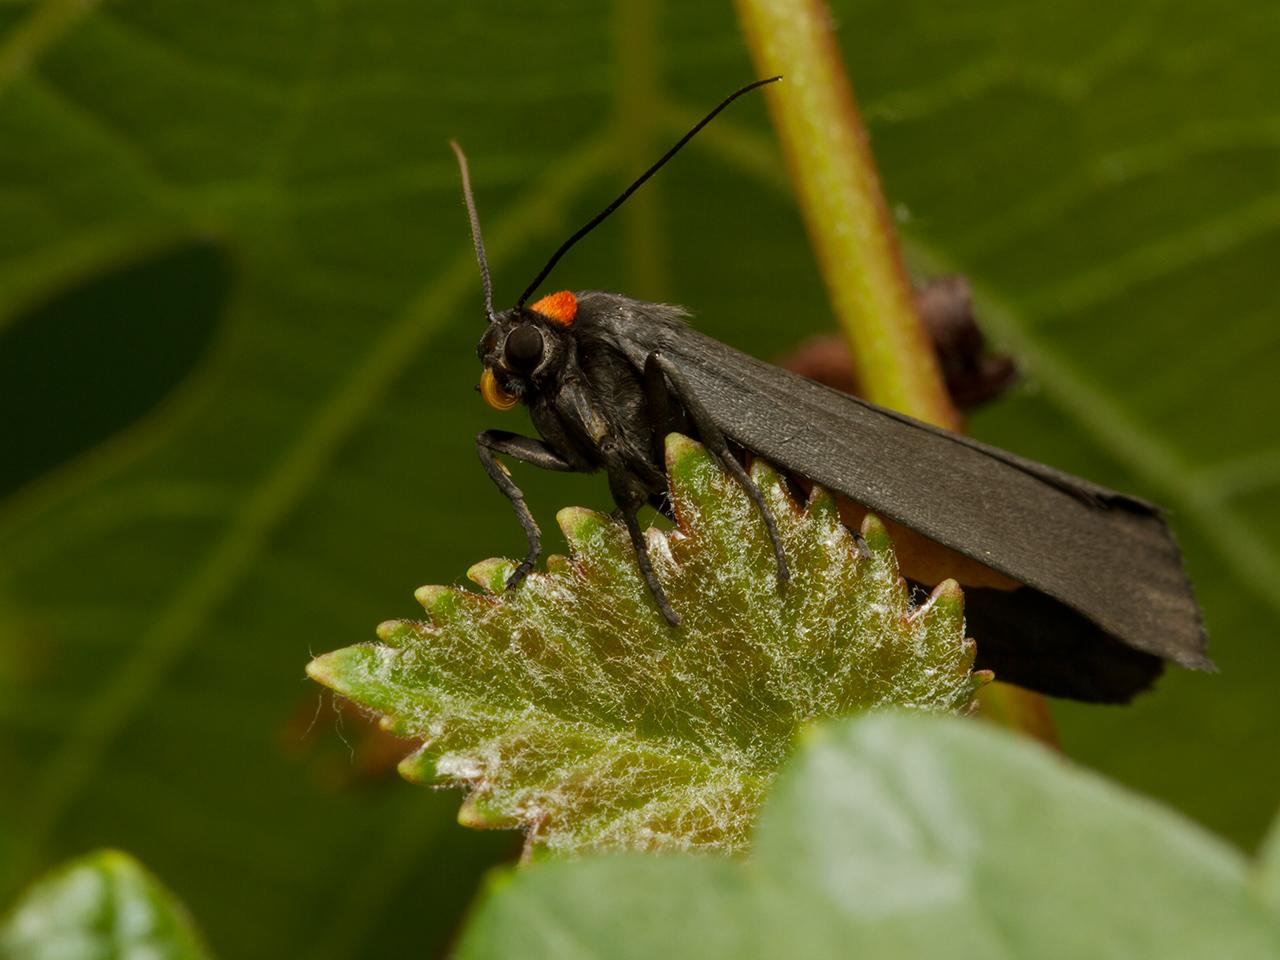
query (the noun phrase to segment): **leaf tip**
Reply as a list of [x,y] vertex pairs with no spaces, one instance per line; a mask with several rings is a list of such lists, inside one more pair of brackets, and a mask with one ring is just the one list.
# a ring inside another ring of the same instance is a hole
[[875,554],[891,554],[893,550],[893,544],[886,525],[875,515],[868,513],[863,519],[860,530],[861,535],[868,548]]
[[835,498],[822,486],[814,485],[810,491],[805,504],[806,511],[813,517],[831,520],[839,521],[839,509]]
[[402,758],[396,765],[397,773],[406,781],[417,784],[430,784],[439,782],[440,778],[435,769],[434,758],[426,754],[425,750],[419,749]]
[[761,457],[753,457],[750,466],[750,475],[760,489],[770,488],[781,482],[781,475],[771,463]]
[[683,434],[669,432],[664,441],[665,458],[669,472],[673,471],[680,472],[688,469],[692,462],[707,457],[704,447]]
[[311,679],[329,688],[334,688],[337,682],[338,664],[340,651],[332,651],[313,658],[305,667],[306,675]]
[[594,510],[582,507],[567,507],[560,510],[556,516],[557,522],[570,546],[576,552],[581,550],[592,542],[611,522],[609,517]]
[[490,803],[482,792],[476,791],[468,795],[460,807],[456,821],[462,826],[473,829],[512,829],[522,825],[522,821],[518,818]]
[[507,581],[516,568],[516,564],[506,558],[489,558],[473,565],[468,569],[466,574],[469,579],[488,593],[494,595],[502,593],[506,588]]
[[454,618],[458,610],[462,598],[467,592],[460,589],[438,585],[428,585],[418,588],[414,593],[415,598],[436,624],[442,623]]
[[948,578],[937,584],[932,591],[921,611],[934,611],[935,616],[942,616],[950,620],[962,620],[964,615],[964,593],[956,579]]
[[438,585],[425,585],[418,588],[414,591],[414,597],[421,606],[429,612],[433,604],[440,593],[447,591],[448,588]]

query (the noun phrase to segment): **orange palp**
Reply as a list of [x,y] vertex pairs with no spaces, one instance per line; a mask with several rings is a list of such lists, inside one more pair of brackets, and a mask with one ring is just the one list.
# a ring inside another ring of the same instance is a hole
[[509,410],[517,404],[518,398],[502,389],[491,369],[487,367],[483,370],[480,385],[480,390],[482,397],[489,406],[498,411],[504,411]]

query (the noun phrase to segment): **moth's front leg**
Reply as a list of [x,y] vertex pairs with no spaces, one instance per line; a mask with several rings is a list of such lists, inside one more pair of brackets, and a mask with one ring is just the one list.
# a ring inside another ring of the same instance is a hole
[[488,475],[509,500],[526,535],[528,546],[527,556],[508,577],[506,588],[510,589],[518,585],[532,569],[540,554],[541,544],[540,531],[524,499],[523,493],[514,482],[505,466],[496,458],[495,454],[504,454],[526,463],[549,470],[572,472],[575,468],[542,441],[505,431],[487,430],[477,436],[477,453]]
[[680,626],[681,618],[671,606],[651,564],[646,540],[638,520],[638,510],[648,501],[649,491],[639,476],[629,469],[606,448],[605,452],[610,488],[620,517],[628,532],[642,576],[659,610],[670,625],[674,627]]
[[[774,516],[758,487],[730,449],[727,440],[679,369],[670,359],[656,351],[648,355],[644,367],[647,394],[651,397],[660,392],[665,393],[667,383],[680,402],[699,434],[701,442],[737,481],[757,508],[764,521],[775,557],[778,583],[783,587],[789,580],[789,570]],[[666,429],[665,424],[656,424],[655,429]]]

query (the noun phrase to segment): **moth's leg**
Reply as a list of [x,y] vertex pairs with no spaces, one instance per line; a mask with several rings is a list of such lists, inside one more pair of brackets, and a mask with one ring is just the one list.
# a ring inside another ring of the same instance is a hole
[[667,387],[661,369],[656,362],[657,354],[651,353],[646,359],[644,370],[644,383],[652,437],[652,449],[653,463],[661,469],[665,459],[665,437],[670,428],[670,423]]
[[527,538],[528,548],[526,557],[509,576],[505,588],[510,589],[519,584],[531,570],[539,557],[541,544],[540,531],[526,504],[522,491],[514,482],[505,466],[496,458],[495,454],[505,454],[524,462],[544,469],[560,471],[573,471],[573,467],[541,441],[505,431],[489,430],[479,434],[477,438],[477,452],[480,460],[489,476],[511,503]]
[[[661,370],[647,359],[643,376],[652,446],[651,455],[653,466],[665,477],[665,437],[673,429],[679,429],[672,421],[667,386]],[[660,492],[651,493],[648,499],[650,506],[669,519],[674,519],[674,511],[664,482]]]
[[616,515],[622,520],[627,530],[644,580],[655,602],[663,616],[672,627],[680,627],[681,619],[671,606],[651,564],[646,540],[638,522],[637,514],[639,509],[647,500],[648,494],[642,482],[632,473],[616,462],[609,462],[609,477],[610,489],[618,508]]
[[725,436],[713,420],[676,365],[658,351],[646,357],[645,372],[647,384],[651,383],[651,378],[664,376],[691,419],[704,445],[736,479],[756,506],[764,520],[775,556],[779,585],[785,585],[789,580],[789,570],[774,517],[760,490],[729,448]]

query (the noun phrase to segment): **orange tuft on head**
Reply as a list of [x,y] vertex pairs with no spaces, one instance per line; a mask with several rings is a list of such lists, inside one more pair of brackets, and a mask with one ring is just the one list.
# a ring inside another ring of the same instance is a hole
[[576,298],[571,291],[560,291],[543,297],[532,305],[531,309],[545,317],[554,323],[563,327],[571,326],[576,316],[577,308]]

